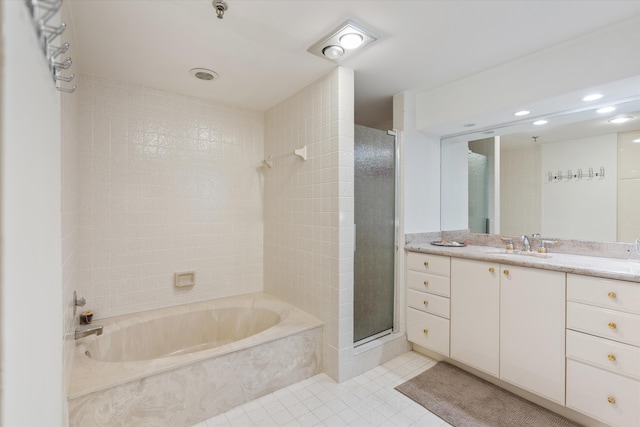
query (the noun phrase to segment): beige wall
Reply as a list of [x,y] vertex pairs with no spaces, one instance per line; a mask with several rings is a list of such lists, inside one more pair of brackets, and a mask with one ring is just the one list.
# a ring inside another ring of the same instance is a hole
[[[631,142],[636,139],[640,139],[640,131],[635,131],[618,134],[618,189],[617,232],[617,240],[623,242],[633,242],[640,237],[640,226],[637,219],[640,218],[640,144]],[[638,255],[634,255],[634,259],[638,259]]]
[[[263,168],[265,184],[265,290],[294,304],[324,321],[324,370],[336,380],[350,376],[351,357],[353,347],[353,71],[342,68],[337,68],[329,74],[267,111],[265,122],[265,156],[273,156],[273,168]],[[305,162],[293,155],[293,150],[307,145],[308,157]]]
[[514,236],[525,233],[529,234],[542,231],[541,208],[541,145],[535,145],[522,148],[501,150],[500,175],[500,197],[501,206],[500,233],[505,235]]
[[[263,114],[89,75],[82,75],[82,89],[77,92],[79,105],[78,126],[80,170],[79,269],[77,284],[79,295],[87,299],[86,309],[94,309],[95,319],[203,300],[263,290],[263,246],[262,175],[259,167],[263,158]],[[196,271],[196,285],[192,288],[174,288],[174,272]]]

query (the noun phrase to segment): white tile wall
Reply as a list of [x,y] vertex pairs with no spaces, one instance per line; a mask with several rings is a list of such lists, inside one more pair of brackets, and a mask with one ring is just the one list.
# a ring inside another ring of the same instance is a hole
[[[73,84],[79,88],[75,94],[61,93],[60,101],[61,105],[61,173],[62,191],[61,195],[62,239],[61,245],[62,255],[62,290],[64,337],[63,350],[63,392],[66,397],[70,381],[75,344],[74,336],[75,322],[73,311],[73,291],[79,288],[80,252],[80,186],[81,182],[80,171],[80,140],[78,134],[78,119],[79,103],[77,93],[83,90],[81,78],[75,78]],[[69,42],[71,46],[67,54],[73,57],[74,52],[73,48],[76,44],[72,31],[67,31],[63,36],[63,42]],[[63,22],[71,22],[67,3],[63,3],[61,18]],[[64,408],[65,412],[64,420],[67,421],[67,407],[65,398]]]
[[[324,370],[335,379],[348,378],[353,342],[353,125],[353,71],[339,67],[326,76],[267,111],[265,121],[265,156],[273,156],[273,168],[264,168],[265,186],[265,291],[290,302],[324,321]],[[293,150],[307,145],[308,159],[303,161],[293,155]]]
[[[80,171],[80,243],[78,291],[98,318],[244,293],[263,291],[263,173],[260,166],[263,155],[263,113],[256,112],[109,80],[94,75],[84,75],[78,97],[80,105],[78,116]],[[194,288],[176,289],[173,285],[173,272],[196,271],[196,284]]]

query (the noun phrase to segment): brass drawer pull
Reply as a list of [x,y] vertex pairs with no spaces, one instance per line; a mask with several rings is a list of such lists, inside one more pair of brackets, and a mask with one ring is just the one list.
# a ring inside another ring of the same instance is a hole
[[615,292],[609,292],[608,295],[608,297],[612,299],[616,299],[617,296]]
[[490,269],[489,267],[489,272],[492,273],[494,272],[494,268],[492,266]]
[[423,282],[424,286],[428,286],[429,284],[429,282],[427,281],[425,281]]
[[609,328],[612,329],[612,330],[617,328],[617,327],[616,323],[612,322],[611,321],[608,325]]
[[615,404],[616,402],[615,398],[611,396],[610,395],[607,399],[607,401],[611,404]]
[[616,361],[616,356],[614,354],[610,354],[607,356],[609,360],[613,362],[614,361]]
[[428,300],[424,300],[423,303],[424,305],[428,305]]
[[423,329],[423,333],[426,334],[428,334],[429,330],[428,332],[428,329]]
[[509,270],[504,269],[506,270],[503,271],[504,275],[509,275]]
[[427,268],[429,264],[426,260],[424,263],[425,268],[426,266]]

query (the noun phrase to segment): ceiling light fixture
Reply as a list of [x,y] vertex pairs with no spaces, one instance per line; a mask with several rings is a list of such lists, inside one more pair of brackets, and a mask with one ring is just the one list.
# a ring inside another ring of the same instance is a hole
[[595,111],[598,112],[596,113],[603,114],[608,113],[614,111],[615,111],[616,108],[612,106],[606,106],[608,107],[603,107]]
[[640,138],[638,138],[631,141],[634,143],[640,143]]
[[530,111],[526,110],[522,110],[515,113],[513,114],[516,116],[524,116],[530,114]]
[[343,48],[339,46],[333,45],[332,45],[325,47],[322,51],[323,55],[328,58],[332,60],[336,60],[341,57],[344,53],[345,52]]
[[216,12],[218,20],[219,19],[223,19],[224,15],[224,14],[228,9],[228,7],[227,3],[223,0],[214,0],[212,4]]
[[593,94],[592,94],[585,96],[582,100],[586,102],[597,100],[603,97],[603,95],[601,94],[595,93]]
[[622,117],[617,117],[613,119],[609,120],[609,123],[617,124],[621,124],[633,119],[635,117],[631,116],[620,116]]
[[546,120],[538,120],[532,123],[537,126],[543,125],[548,123],[548,121]]
[[354,49],[359,47],[363,43],[364,39],[362,35],[357,33],[348,33],[340,37],[340,42],[342,46],[346,49]]
[[341,61],[360,51],[361,49],[377,40],[379,38],[368,30],[353,21],[348,20],[332,32],[310,47],[307,51],[311,53],[336,62]]
[[214,71],[208,69],[202,68],[194,68],[190,70],[190,74],[199,79],[205,81],[210,81],[217,80],[219,77],[218,73]]

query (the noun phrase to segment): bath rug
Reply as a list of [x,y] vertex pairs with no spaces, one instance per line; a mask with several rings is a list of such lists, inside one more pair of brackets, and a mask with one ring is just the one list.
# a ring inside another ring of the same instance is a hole
[[402,384],[396,387],[396,389],[448,423],[457,427],[560,427],[581,426],[576,423],[498,387],[495,385],[444,362],[438,362],[435,366]]

